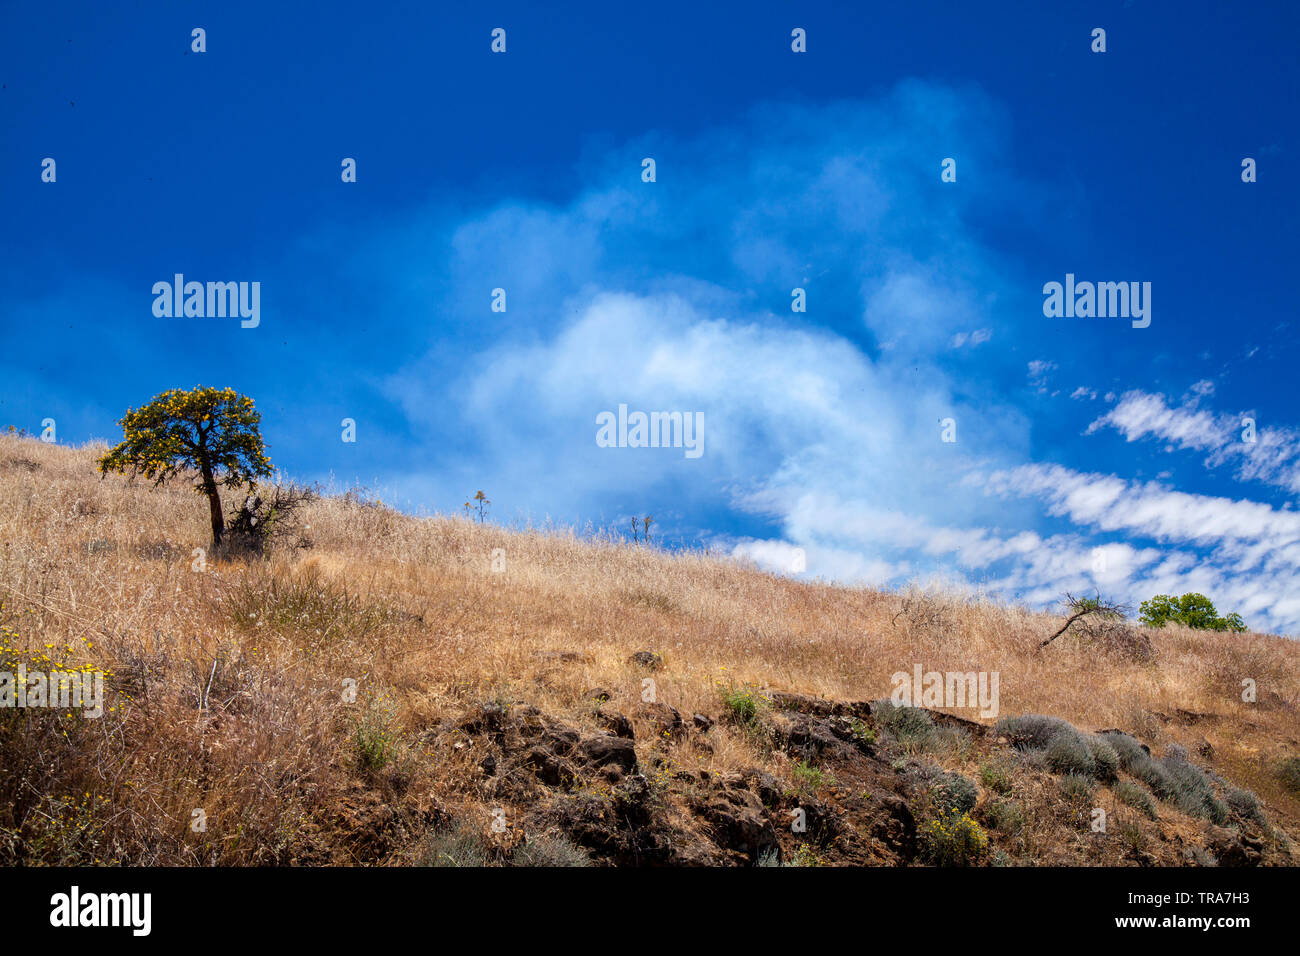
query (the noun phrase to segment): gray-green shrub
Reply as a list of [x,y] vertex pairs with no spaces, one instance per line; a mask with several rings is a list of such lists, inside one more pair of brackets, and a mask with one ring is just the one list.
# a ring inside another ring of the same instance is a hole
[[549,868],[564,867],[587,867],[592,865],[591,860],[586,850],[576,845],[560,834],[545,834],[529,835],[522,844],[515,848],[511,856],[511,865],[518,867],[545,867]]
[[1189,762],[1183,749],[1172,744],[1161,763],[1171,782],[1169,800],[1186,813],[1208,819],[1217,824],[1225,823],[1229,816],[1228,806],[1217,797],[1209,777],[1199,768]]
[[1229,809],[1239,817],[1261,824],[1265,823],[1266,819],[1255,794],[1248,790],[1238,788],[1229,784],[1224,784],[1224,799]]
[[1021,750],[1045,750],[1053,739],[1059,734],[1066,731],[1077,734],[1076,730],[1068,721],[1055,717],[1033,714],[1027,714],[1017,717],[1007,717],[1000,720],[994,725],[994,732],[1006,736],[1012,745]]
[[1278,769],[1278,776],[1288,790],[1295,794],[1300,795],[1300,757],[1290,757],[1283,760]]
[[1114,787],[1114,793],[1121,802],[1133,807],[1152,819],[1157,817],[1155,803],[1150,793],[1138,784],[1128,780],[1119,780]]
[[953,772],[944,774],[933,787],[931,792],[936,811],[940,813],[955,811],[959,813],[968,812],[975,807],[978,797],[978,791],[974,783],[962,774]]
[[1084,740],[1077,733],[1061,731],[1053,738],[1046,750],[1047,765],[1054,773],[1065,775],[1072,774],[1091,777],[1095,768],[1093,759]]
[[1098,735],[1089,735],[1085,740],[1094,765],[1093,776],[1103,782],[1109,782],[1116,779],[1120,764],[1119,756],[1115,750],[1105,739]]
[[1216,795],[1212,781],[1208,775],[1189,761],[1185,749],[1175,744],[1169,746],[1164,757],[1157,761],[1134,737],[1119,731],[1111,731],[1104,736],[1118,754],[1123,769],[1148,785],[1159,798],[1174,805],[1186,813],[1208,819],[1217,824],[1225,823],[1229,816],[1229,806]]
[[1061,778],[1059,785],[1062,792],[1069,800],[1080,802],[1090,800],[1095,792],[1097,784],[1092,776],[1079,773],[1065,773]]
[[984,812],[985,817],[992,828],[1012,836],[1024,828],[1025,820],[1023,810],[1018,803],[1008,800],[996,800],[986,805]]
[[925,745],[935,732],[933,720],[929,712],[921,708],[907,706],[895,705],[890,699],[873,702],[873,711],[877,724],[899,744]]
[[1059,718],[1033,714],[1004,718],[995,725],[995,732],[1006,736],[1016,748],[1029,755],[1041,754],[1041,764],[1057,774],[1079,774],[1107,782],[1114,779],[1120,764],[1120,758],[1108,741],[1097,735],[1083,734],[1068,722]]
[[1122,768],[1148,786],[1162,799],[1169,799],[1173,786],[1171,779],[1161,764],[1157,763],[1146,748],[1132,736],[1120,731],[1110,731],[1102,735],[1117,753]]

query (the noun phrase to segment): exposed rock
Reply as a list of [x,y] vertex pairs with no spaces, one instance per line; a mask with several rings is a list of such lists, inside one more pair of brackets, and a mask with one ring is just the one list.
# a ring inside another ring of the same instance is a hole
[[580,731],[536,711],[532,707],[521,712],[518,724],[519,733],[526,738],[538,740],[548,751],[563,755],[571,753],[582,738]]
[[871,824],[871,837],[882,844],[902,862],[910,861],[915,855],[917,848],[917,830],[915,818],[906,802],[900,798],[892,795],[885,795],[881,801],[881,812]]
[[866,718],[871,715],[871,703],[866,701],[848,702],[830,700],[813,696],[779,691],[770,691],[765,694],[771,701],[775,709],[792,711],[824,717],[839,716]]
[[504,727],[506,716],[506,711],[501,705],[495,702],[484,702],[472,711],[460,722],[459,727],[464,733],[474,736],[486,734],[499,734]]
[[615,766],[625,773],[634,772],[638,764],[633,741],[627,738],[616,736],[598,736],[584,739],[577,748],[586,764],[599,767]]
[[650,651],[642,650],[634,653],[628,658],[628,662],[636,664],[650,670],[659,670],[663,665],[663,661],[660,655]]
[[739,786],[752,791],[756,793],[764,804],[773,804],[780,799],[784,791],[784,785],[770,773],[756,768],[747,768],[734,777],[721,779],[729,781],[731,786]]
[[692,809],[708,821],[716,843],[755,864],[763,853],[770,850],[779,851],[779,843],[775,829],[765,814],[763,804],[754,792],[738,788],[717,789],[706,798],[698,799],[692,803]]
[[841,756],[855,748],[848,742],[853,736],[849,719],[841,717],[819,717],[804,713],[773,714],[767,721],[773,738],[787,752],[805,759],[827,756]]
[[598,722],[617,737],[631,739],[635,737],[633,726],[629,718],[618,712],[597,709],[595,715]]
[[1260,836],[1222,827],[1212,826],[1208,830],[1205,848],[1217,858],[1221,866],[1230,867],[1247,867],[1258,866],[1262,860],[1265,842]]
[[872,746],[859,732],[862,726],[862,719],[841,714],[826,717],[798,711],[775,711],[763,721],[773,741],[786,752],[805,760],[815,758],[846,758],[856,750],[869,754],[874,752]]
[[716,865],[728,862],[725,856],[715,848],[676,829],[661,816],[654,813],[649,803],[650,786],[641,774],[629,774],[620,781],[606,797],[587,793],[561,796],[533,811],[528,823],[538,828],[558,827],[569,839],[591,851],[598,859],[617,865],[633,866],[674,864],[681,865]]
[[653,727],[656,738],[662,739],[677,740],[685,733],[685,724],[680,714],[676,709],[662,703],[643,703],[634,713],[637,717],[649,723]]
[[527,751],[524,757],[524,763],[532,769],[538,779],[549,786],[567,788],[577,781],[577,769],[574,764],[544,746],[537,746]]
[[[501,786],[516,788],[520,785],[515,769],[525,769],[546,786],[568,789],[592,776],[616,777],[636,770],[636,757],[633,742],[628,737],[602,734],[587,734],[530,706],[522,706],[509,710],[495,703],[484,703],[459,722],[456,729],[470,738],[455,741],[454,747],[472,746],[474,737],[484,738],[498,749],[485,755],[479,765],[485,776],[502,778]],[[625,717],[615,714],[615,725],[624,727],[630,735],[631,726]]]
[[[712,719],[653,701],[625,714],[610,707],[592,708],[600,733],[572,725],[527,705],[482,703],[460,718],[443,721],[434,735],[476,761],[483,776],[474,781],[482,800],[513,808],[510,819],[523,822],[519,833],[557,832],[585,849],[596,863],[607,865],[751,865],[770,858],[816,865],[907,865],[921,859],[928,825],[945,804],[935,798],[944,779],[956,777],[933,752],[902,752],[891,743],[870,743],[871,706],[777,692],[760,714],[761,744],[815,766],[822,776],[797,773],[793,761],[773,760],[773,769],[707,770],[695,765],[711,736],[742,733],[715,726]],[[1294,862],[1294,855],[1242,822],[1242,829],[1206,828],[1203,846],[1188,842],[1166,820],[1133,819],[1145,832],[1140,843],[1077,841],[1077,825],[1051,773],[1012,753],[1012,741],[989,733],[971,736],[963,772],[992,761],[1016,778],[1011,792],[974,792],[981,805],[1001,804],[997,813],[977,811],[978,824],[986,828],[989,850],[985,863],[996,853],[1017,862],[1049,865],[1188,864],[1242,866]],[[357,826],[373,837],[404,826],[374,805],[357,814]],[[1017,830],[1029,814],[1044,828],[1031,855],[1025,855]],[[362,851],[369,858],[380,858],[398,844],[383,836]],[[634,725],[645,743],[639,762],[633,735]],[[681,747],[654,746],[655,742],[681,741]],[[944,716],[928,711],[940,725]]]

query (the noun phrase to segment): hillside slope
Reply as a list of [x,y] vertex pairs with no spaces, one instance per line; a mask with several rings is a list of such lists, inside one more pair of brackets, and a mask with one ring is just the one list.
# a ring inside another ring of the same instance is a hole
[[[416,519],[348,494],[311,505],[307,548],[260,558],[198,560],[194,549],[207,547],[206,510],[191,490],[96,477],[93,448],[74,449],[0,436],[0,666],[106,670],[107,711],[99,720],[35,709],[0,709],[0,863],[259,864],[543,863],[687,864],[969,862],[987,864],[1295,864],[1300,801],[1282,769],[1300,754],[1300,644],[1276,636],[1134,629],[1117,634],[1069,632],[1044,650],[1037,644],[1061,625],[1059,617],[937,593],[895,593],[789,580],[718,559],[540,531],[514,532],[457,518]],[[934,713],[884,706],[893,673],[922,671],[999,672],[1001,718],[1048,714],[1071,725],[1030,720],[998,725],[969,708]],[[1255,702],[1242,701],[1243,680],[1258,688]]]

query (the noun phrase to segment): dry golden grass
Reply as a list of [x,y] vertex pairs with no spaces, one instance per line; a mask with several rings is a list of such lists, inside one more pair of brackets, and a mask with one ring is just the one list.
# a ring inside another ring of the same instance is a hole
[[[654,674],[658,699],[685,712],[719,713],[719,685],[754,686],[846,699],[888,697],[891,673],[913,669],[1000,672],[1002,714],[1056,714],[1085,729],[1123,728],[1151,743],[1211,744],[1219,772],[1258,793],[1275,823],[1290,831],[1300,820],[1300,808],[1271,769],[1296,751],[1300,730],[1300,646],[1278,636],[1166,630],[1151,633],[1155,660],[1139,663],[1068,633],[1043,651],[1037,643],[1061,624],[1053,615],[940,593],[894,593],[788,580],[709,555],[671,553],[552,531],[513,532],[456,518],[414,518],[349,497],[322,498],[308,512],[312,549],[260,559],[212,561],[195,572],[193,550],[209,544],[204,502],[182,485],[159,488],[95,475],[96,448],[71,448],[0,436],[0,616],[20,654],[52,647],[68,664],[87,663],[109,671],[109,712],[102,720],[50,724],[48,733],[0,734],[0,861],[17,852],[49,862],[234,863],[396,860],[432,819],[433,807],[458,808],[476,800],[459,757],[425,745],[435,723],[484,698],[526,702],[579,725],[591,726],[589,689],[602,686],[625,713],[641,698],[643,671],[626,660],[637,649],[660,652],[667,666]],[[743,735],[722,730],[702,766],[720,769],[759,765],[788,780],[785,758],[755,752]],[[387,843],[377,849],[333,832],[383,815]],[[396,755],[377,777],[357,768],[358,725],[363,739]],[[1245,677],[1258,683],[1257,703],[1239,699]],[[358,681],[358,703],[342,702],[346,679]],[[207,831],[192,830],[193,810],[206,813]],[[505,572],[490,568],[496,548],[505,549]]]

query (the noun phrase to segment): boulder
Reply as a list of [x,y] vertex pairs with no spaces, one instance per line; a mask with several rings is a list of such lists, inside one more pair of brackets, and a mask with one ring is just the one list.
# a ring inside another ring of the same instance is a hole
[[657,739],[665,740],[678,740],[685,732],[685,723],[681,715],[676,709],[662,703],[655,702],[642,704],[635,712],[635,716],[650,724]]
[[1234,829],[1212,826],[1207,831],[1206,849],[1213,853],[1223,867],[1247,867],[1258,866],[1262,859],[1265,844],[1263,838],[1253,834],[1244,834]]
[[595,713],[597,721],[606,729],[618,737],[629,739],[634,739],[635,735],[632,724],[628,717],[618,712],[602,710],[598,708]]
[[584,739],[577,748],[580,759],[585,765],[601,768],[615,766],[623,773],[634,773],[637,767],[637,759],[633,741],[627,738],[612,736],[596,736]]
[[627,659],[629,663],[633,663],[650,670],[659,670],[663,665],[662,657],[658,654],[647,650],[642,650],[634,653]]

